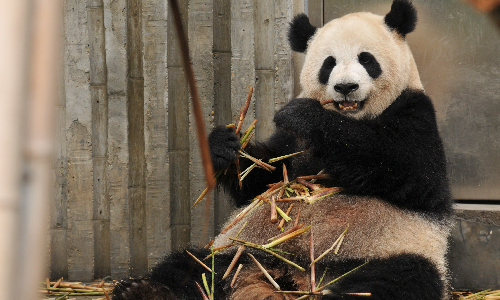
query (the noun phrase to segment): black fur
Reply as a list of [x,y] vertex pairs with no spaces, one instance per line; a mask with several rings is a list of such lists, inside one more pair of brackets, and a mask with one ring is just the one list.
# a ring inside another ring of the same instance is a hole
[[325,60],[320,70],[319,77],[319,82],[324,85],[327,84],[331,73],[333,69],[336,65],[336,61],[334,57],[330,56],[325,59]]
[[[359,299],[382,300],[401,300],[442,299],[445,288],[439,273],[430,261],[417,255],[402,254],[388,259],[375,259],[370,261],[365,265],[339,280],[335,283],[325,288],[326,295],[321,297],[322,300],[355,300]],[[349,260],[342,263],[328,266],[333,267],[338,276],[339,276],[363,264],[362,260]],[[362,296],[348,295],[345,293],[371,293],[370,297]]]
[[308,16],[305,14],[300,14],[295,16],[290,25],[288,33],[288,39],[292,50],[298,52],[304,52],[307,50],[308,42],[312,36],[316,33],[317,28],[310,24]]
[[413,5],[409,0],[394,0],[391,7],[391,11],[386,15],[384,20],[387,26],[392,29],[398,32],[404,38],[407,34],[411,32],[415,29],[417,21],[417,14],[416,10]]
[[236,160],[236,151],[240,149],[241,145],[239,142],[239,138],[234,132],[234,128],[227,128],[224,126],[217,126],[211,133],[208,138],[208,140],[211,152],[211,156],[214,169],[217,172],[224,169],[232,162]]
[[380,65],[374,56],[370,53],[367,52],[363,52],[358,55],[358,59],[360,63],[366,70],[369,76],[373,78],[374,79],[378,78],[382,73],[382,69],[381,69]]
[[[441,299],[444,285],[437,270],[429,260],[417,255],[403,254],[385,259],[372,259],[364,265],[365,261],[360,259],[345,259],[333,262],[316,264],[316,277],[318,282],[321,275],[326,271],[326,275],[323,285],[358,267],[363,266],[325,288],[326,294],[321,299],[349,300],[360,299],[366,300],[366,297],[348,295],[344,293],[372,293],[369,299],[380,300],[395,300]],[[182,299],[202,299],[194,282],[202,283],[201,273],[206,273],[208,283],[211,287],[211,273],[202,267],[183,251],[174,253],[168,256],[150,272],[148,278],[129,279],[119,282],[113,292],[113,300],[159,300]],[[283,290],[298,290],[298,286],[293,280],[293,274],[299,272],[293,267],[271,256],[257,250],[247,249],[246,252],[251,252],[264,267],[267,271],[282,270],[282,275],[274,278]],[[232,290],[229,284],[237,268],[234,268],[226,279],[222,280],[223,275],[234,255],[234,251],[229,253],[215,255],[215,282],[214,286],[216,299],[227,299]],[[254,266],[254,262],[244,253],[238,260],[238,264],[243,264],[246,268]],[[209,254],[209,250],[190,248],[190,252],[201,259]],[[301,265],[307,265],[310,257],[293,257],[293,260]],[[210,258],[205,263],[210,266]],[[267,281],[263,275],[262,280]]]
[[[322,169],[331,176],[332,180],[322,183],[328,186],[341,186],[346,194],[377,196],[401,208],[421,212],[439,219],[448,217],[451,213],[451,200],[446,173],[446,162],[442,143],[437,128],[434,108],[430,100],[423,92],[406,90],[379,116],[373,119],[356,120],[333,111],[324,109],[316,99],[294,99],[277,112],[274,119],[278,130],[265,144],[253,144],[246,150],[253,156],[264,160],[294,152],[302,148],[297,145],[298,141],[312,151],[312,156],[304,161],[285,161],[290,177],[315,174]],[[266,189],[265,185],[282,180],[282,174],[280,170],[270,173],[261,169],[254,169],[243,182],[243,190],[239,190],[236,174],[227,174],[220,183],[231,191],[237,205],[242,205]],[[247,160],[239,159],[242,164],[248,165]],[[229,172],[235,172],[232,166]],[[281,163],[275,165],[280,168]]]

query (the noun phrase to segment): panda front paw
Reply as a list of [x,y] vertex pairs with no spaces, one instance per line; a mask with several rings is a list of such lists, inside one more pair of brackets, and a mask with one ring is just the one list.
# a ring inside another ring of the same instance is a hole
[[226,169],[232,162],[236,160],[236,151],[241,148],[241,144],[239,142],[239,137],[234,132],[233,128],[227,128],[224,126],[216,126],[210,134],[208,138],[210,149],[211,157],[215,172]]
[[297,98],[299,99],[294,99],[283,107],[275,114],[274,121],[277,127],[294,132],[296,134],[308,140],[314,132],[319,130],[319,125],[322,118],[324,118],[325,109],[323,108],[318,100],[306,98]]

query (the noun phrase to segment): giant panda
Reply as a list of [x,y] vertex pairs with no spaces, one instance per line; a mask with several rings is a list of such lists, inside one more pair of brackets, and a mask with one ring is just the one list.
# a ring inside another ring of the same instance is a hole
[[[324,283],[356,269],[326,288],[316,297],[322,299],[447,299],[447,265],[445,260],[452,210],[443,146],[438,131],[433,103],[425,93],[412,55],[404,37],[415,29],[417,18],[415,7],[408,0],[394,0],[389,14],[382,16],[366,12],[349,14],[333,20],[321,28],[314,28],[304,14],[296,16],[290,24],[289,40],[292,50],[306,53],[301,76],[302,91],[299,98],[291,100],[275,114],[276,131],[266,142],[249,144],[245,150],[254,157],[264,160],[296,152],[303,152],[284,161],[290,178],[324,172],[330,177],[317,182],[327,187],[342,187],[342,192],[312,204],[296,203],[289,216],[295,216],[300,208],[300,221],[312,225],[316,257],[323,253],[345,229],[349,228],[338,253],[331,252],[315,265],[317,278],[325,274]],[[124,280],[114,290],[114,299],[201,299],[194,281],[201,282],[201,274],[207,271],[182,250],[168,255],[146,277]],[[270,184],[283,180],[281,161],[273,173],[257,168],[249,174],[240,189],[236,174],[235,151],[241,147],[233,130],[220,125],[208,136],[215,170],[226,170],[217,182],[229,191],[236,205],[244,208]],[[275,293],[275,289],[249,257],[243,254],[239,260],[244,266],[234,286],[229,285],[233,272],[225,280],[220,279],[236,253],[236,246],[215,256],[215,299],[296,299],[296,295]],[[309,269],[303,272],[261,251],[248,248],[284,291],[310,291]],[[251,212],[245,219],[249,222],[239,235],[240,239],[262,244],[280,232],[269,219],[270,205],[262,205]],[[309,246],[310,232],[277,246],[294,262],[307,267],[310,261]],[[238,224],[216,238],[213,247],[229,244],[242,228]],[[189,251],[200,258],[210,254],[210,250],[192,247]],[[240,159],[241,170],[251,163]],[[330,99],[334,101],[323,106],[320,101]],[[288,222],[284,229],[292,228],[294,222]],[[280,203],[284,211],[288,205]]]

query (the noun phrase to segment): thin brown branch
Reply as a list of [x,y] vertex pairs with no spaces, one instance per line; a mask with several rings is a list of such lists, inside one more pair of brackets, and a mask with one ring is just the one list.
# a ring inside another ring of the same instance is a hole
[[213,271],[200,260],[197,258],[192,254],[188,251],[186,250],[187,253],[196,261],[206,269],[211,272]]
[[240,264],[237,269],[230,284],[231,289],[233,287],[240,272],[243,267],[243,264]]
[[249,91],[247,97],[244,108],[240,111],[240,114],[238,126],[236,130],[236,134],[239,134],[240,131],[242,126],[250,104],[253,92],[253,87],[249,87]]
[[294,224],[294,226],[295,228],[298,224],[299,219],[300,215],[300,211],[301,211],[300,207],[299,207],[296,217]]
[[210,298],[208,297],[203,289],[200,284],[196,281],[195,282],[196,286],[201,295],[203,300],[210,300]]
[[276,204],[275,197],[273,196],[271,196],[270,204],[271,206],[271,223],[276,223],[277,221],[277,217]]
[[277,290],[280,290],[280,287],[276,282],[264,268],[255,258],[252,254],[248,253],[247,253],[252,259],[254,262],[263,273],[266,277]]
[[245,158],[249,159],[258,165],[269,171],[273,171],[277,168],[275,167],[257,159],[253,157],[247,153],[241,150],[238,150],[241,156],[245,157]]
[[232,270],[237,262],[239,258],[243,252],[245,248],[245,246],[244,245],[240,245],[233,259],[223,276],[222,279],[225,279],[229,274]]
[[192,104],[195,120],[199,145],[201,151],[201,155],[204,168],[205,178],[209,190],[213,189],[215,185],[214,174],[210,153],[207,136],[205,131],[203,115],[196,85],[193,69],[190,61],[189,54],[190,52],[186,36],[184,34],[180,11],[177,0],[170,0],[175,26],[178,34],[178,38],[182,55],[186,77],[188,81]]
[[310,274],[311,291],[314,291],[316,286],[315,271],[315,264],[313,264],[314,260],[315,260],[314,255],[314,246],[313,231],[311,227],[310,236],[310,256],[311,264],[310,268],[311,276]]
[[[284,225],[286,220],[283,218],[280,222],[278,226],[279,229],[282,229]],[[286,215],[289,215],[294,205],[293,203],[292,203],[287,210]]]

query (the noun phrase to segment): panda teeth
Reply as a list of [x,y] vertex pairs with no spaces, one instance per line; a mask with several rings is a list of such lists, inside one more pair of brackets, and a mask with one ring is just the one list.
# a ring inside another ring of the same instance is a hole
[[[358,104],[356,103],[358,102],[353,102],[353,104],[352,105],[348,105],[344,106],[344,105],[339,103],[339,108],[342,110],[353,110],[357,109]],[[349,104],[352,102],[344,102],[344,104]]]

